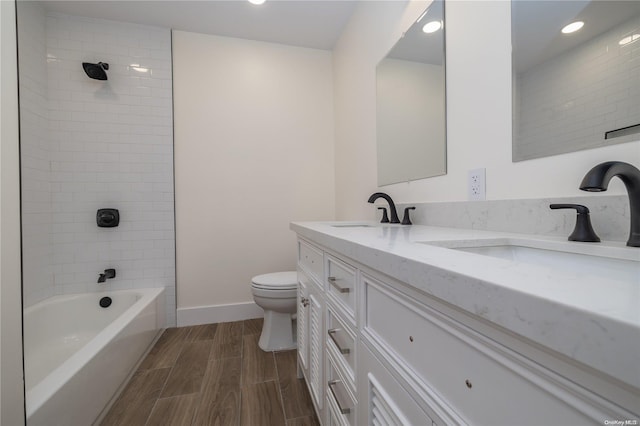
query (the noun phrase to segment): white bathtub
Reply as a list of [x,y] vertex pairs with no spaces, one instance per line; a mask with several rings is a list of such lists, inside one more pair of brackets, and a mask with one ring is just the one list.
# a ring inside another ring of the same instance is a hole
[[[165,297],[163,288],[150,288],[52,297],[24,310],[24,335],[26,412],[29,425],[91,425],[99,416],[153,342],[165,323]],[[99,306],[100,298],[109,296],[113,302],[107,309]]]

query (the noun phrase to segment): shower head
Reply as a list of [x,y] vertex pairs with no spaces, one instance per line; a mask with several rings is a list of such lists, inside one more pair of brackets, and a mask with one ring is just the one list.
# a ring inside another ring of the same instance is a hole
[[105,71],[109,69],[109,65],[107,63],[99,62],[95,64],[83,62],[82,65],[85,72],[90,78],[100,80],[107,80],[107,75]]

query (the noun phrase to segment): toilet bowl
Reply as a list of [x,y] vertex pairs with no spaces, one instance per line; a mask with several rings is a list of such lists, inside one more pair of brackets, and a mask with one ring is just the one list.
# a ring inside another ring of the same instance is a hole
[[275,351],[292,349],[296,348],[294,321],[292,315],[297,311],[297,275],[295,271],[264,274],[252,277],[251,289],[255,303],[264,310],[264,323],[258,346],[265,351]]

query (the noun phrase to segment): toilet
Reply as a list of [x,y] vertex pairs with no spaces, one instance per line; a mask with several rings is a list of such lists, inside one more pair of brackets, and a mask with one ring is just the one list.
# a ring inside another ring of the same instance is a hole
[[296,348],[296,334],[293,316],[296,312],[297,306],[297,274],[294,270],[288,272],[279,272],[259,275],[252,278],[251,289],[255,303],[264,310],[264,322],[262,331],[259,341],[259,347],[266,352],[292,349]]

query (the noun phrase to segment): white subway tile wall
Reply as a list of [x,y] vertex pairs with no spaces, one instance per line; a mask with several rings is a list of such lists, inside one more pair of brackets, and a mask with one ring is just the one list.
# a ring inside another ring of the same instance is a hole
[[[43,6],[37,2],[18,2],[19,23],[18,27],[20,79],[19,84],[20,101],[22,192],[22,225],[24,300],[25,306],[29,306],[54,294],[52,268],[52,216],[50,166],[50,149],[47,131],[48,127],[46,41],[45,27],[46,19]],[[20,24],[29,23],[28,27]]]
[[622,39],[640,30],[640,18],[635,18],[583,44],[518,75],[516,92],[517,130],[514,135],[519,140],[514,146],[515,157],[521,159],[541,157],[546,153],[561,153],[573,151],[576,146],[589,142],[589,147],[604,146],[616,143],[616,139],[605,141],[604,136],[605,132],[640,123],[640,104],[637,100],[640,96],[640,40],[623,45],[618,44]]
[[[175,325],[175,261],[171,41],[170,30],[118,22],[54,14],[46,16],[46,49],[48,98],[49,177],[51,196],[51,270],[55,294],[100,291],[106,289],[165,287],[167,291],[167,325]],[[120,226],[113,228],[101,228],[96,225],[96,211],[100,208],[117,208],[120,212]],[[107,81],[91,80],[82,69],[82,62],[108,62]],[[117,276],[103,284],[97,284],[98,274],[108,268],[116,268]]]

